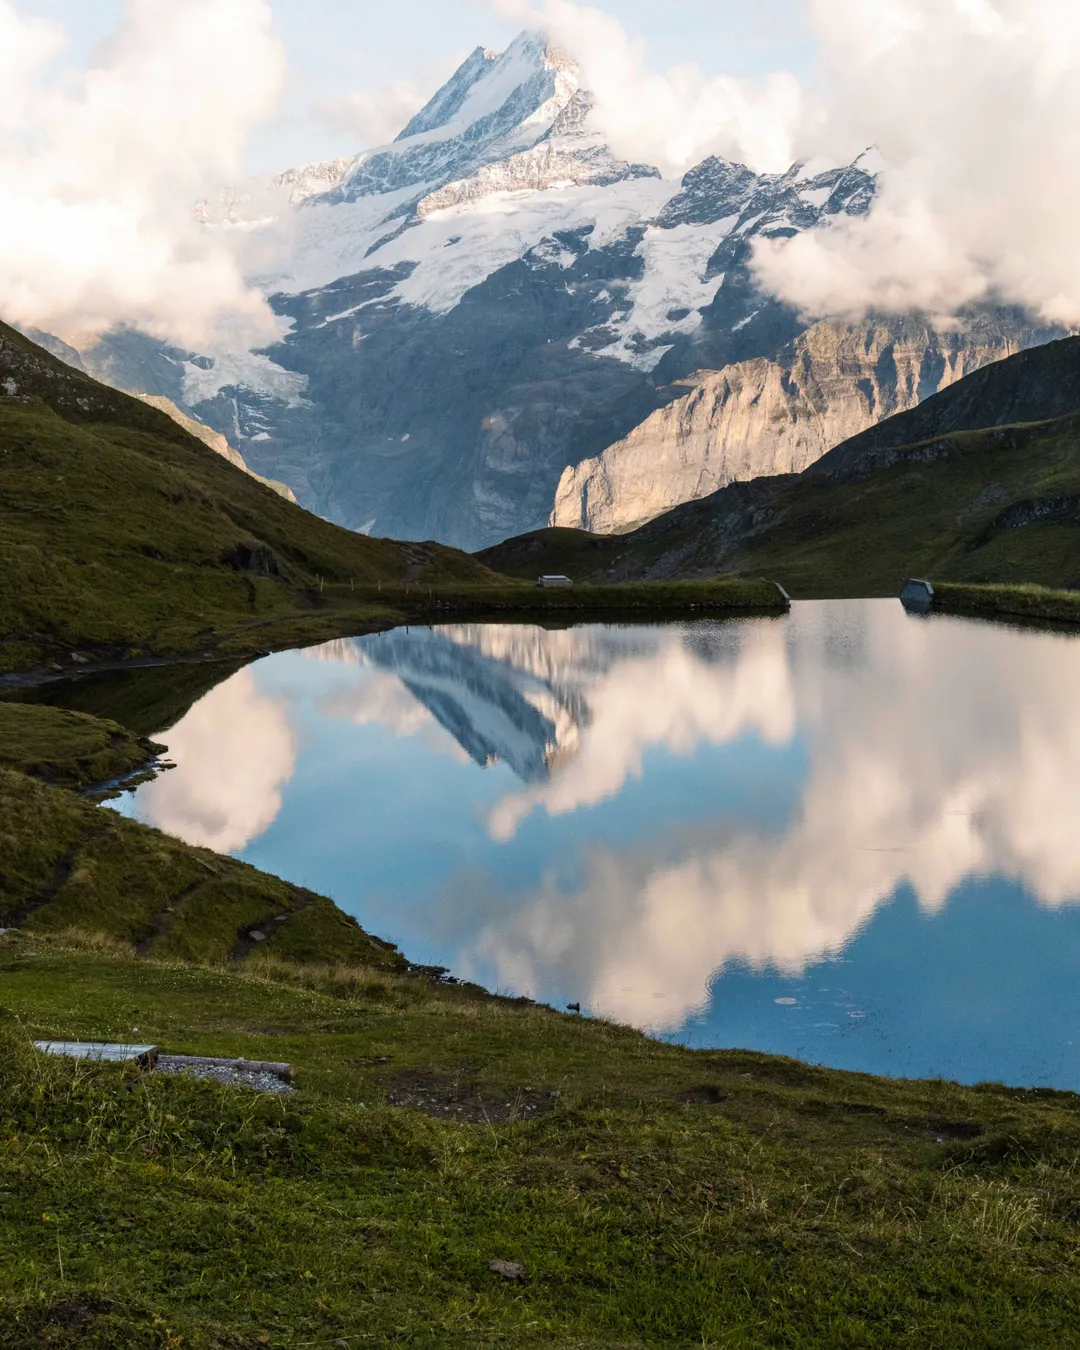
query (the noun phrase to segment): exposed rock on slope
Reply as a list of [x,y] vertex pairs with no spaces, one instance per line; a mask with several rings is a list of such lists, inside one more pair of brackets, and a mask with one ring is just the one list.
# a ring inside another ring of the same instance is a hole
[[940,333],[919,318],[871,319],[851,326],[819,322],[772,359],[759,358],[692,378],[688,392],[657,411],[603,454],[566,469],[559,483],[550,524],[602,533],[628,531],[681,503],[706,496],[732,482],[802,471],[838,444],[947,387],[973,371],[1055,335],[1027,323],[1019,312],[986,311],[972,316],[962,329]]
[[871,462],[879,451],[892,447],[920,443],[949,433],[1043,421],[1080,411],[1080,340],[1070,337],[1021,353],[1002,363],[979,371],[909,411],[892,418],[837,447],[824,467],[830,472]]

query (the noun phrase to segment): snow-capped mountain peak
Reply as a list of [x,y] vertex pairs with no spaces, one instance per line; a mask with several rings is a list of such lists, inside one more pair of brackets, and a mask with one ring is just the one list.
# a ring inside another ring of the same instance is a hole
[[530,148],[550,131],[579,89],[579,73],[573,61],[539,34],[525,31],[499,56],[479,47],[390,145],[358,154],[342,181],[326,198],[335,205],[419,185],[429,190],[476,171],[482,165]]
[[[225,194],[200,217],[253,248],[250,270],[282,321],[283,340],[262,352],[178,353],[127,331],[85,358],[116,383],[171,399],[227,435],[259,473],[288,482],[303,504],[349,527],[476,548],[545,523],[564,498],[583,521],[593,522],[592,497],[629,492],[667,503],[662,484],[639,486],[656,454],[629,454],[638,486],[607,490],[608,452],[671,407],[664,433],[678,442],[667,461],[687,464],[677,491],[695,496],[712,489],[709,474],[694,467],[719,453],[680,405],[689,379],[758,362],[776,375],[775,421],[786,414],[790,383],[777,359],[808,329],[806,319],[757,287],[751,265],[757,240],[791,236],[871,209],[881,157],[869,151],[851,165],[795,164],[786,173],[765,175],[718,157],[707,158],[678,181],[664,180],[655,168],[618,159],[592,123],[592,101],[573,60],[536,33],[524,32],[500,55],[478,47],[392,143]],[[899,379],[883,356],[881,389],[856,410],[866,419],[887,406]],[[990,360],[1002,343],[1025,340],[1010,318],[964,361]],[[928,356],[914,390],[932,393],[948,363]],[[831,389],[833,354],[815,365],[815,379]],[[801,404],[788,420],[801,426]]]
[[482,81],[502,55],[480,46],[476,48],[447,82],[411,120],[395,139],[396,144],[447,126],[460,111],[470,91],[480,81]]

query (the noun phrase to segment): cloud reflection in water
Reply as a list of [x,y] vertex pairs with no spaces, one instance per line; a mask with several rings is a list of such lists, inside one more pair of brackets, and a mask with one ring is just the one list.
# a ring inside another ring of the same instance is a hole
[[140,789],[138,796],[139,818],[190,843],[225,852],[240,852],[271,825],[282,808],[282,789],[293,776],[297,749],[286,703],[260,691],[250,667],[235,674],[202,698],[168,734],[169,751],[179,767]]
[[[298,755],[290,723],[303,715],[360,737],[379,727],[451,762],[455,796],[467,799],[476,827],[432,886],[407,894],[366,893],[358,918],[409,946],[409,932],[439,941],[442,962],[493,985],[541,995],[575,994],[609,1016],[658,1029],[676,1029],[706,1000],[714,972],[733,962],[794,974],[844,947],[900,887],[909,886],[925,912],[936,912],[967,877],[1006,877],[1018,882],[1045,907],[1060,907],[1080,897],[1080,641],[942,618],[920,621],[881,601],[796,604],[789,619],[637,629],[594,626],[558,632],[523,626],[456,626],[328,644],[306,658],[270,658],[212,691],[167,738],[181,768],[138,794],[138,814],[186,838],[237,851],[271,827]],[[794,808],[780,813],[729,806],[745,785],[718,781],[739,762],[718,752],[749,744],[760,758],[798,747],[801,778],[793,787]],[[717,775],[689,819],[658,797],[647,826],[621,835],[599,829],[600,816],[670,777],[684,760]],[[352,831],[380,781],[351,778],[342,787]],[[417,851],[449,830],[410,802]],[[379,841],[357,834],[352,860],[359,876]],[[521,856],[510,881],[505,861]],[[477,764],[501,766],[492,779]],[[549,852],[534,862],[540,838]]]

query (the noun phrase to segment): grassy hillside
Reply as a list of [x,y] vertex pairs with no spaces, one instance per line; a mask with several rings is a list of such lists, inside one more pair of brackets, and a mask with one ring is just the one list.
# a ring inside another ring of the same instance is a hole
[[86,788],[131,772],[165,749],[91,715],[56,708],[0,703],[0,928],[14,927],[32,936],[78,930],[142,955],[226,962],[245,960],[256,950],[301,960],[331,956],[390,969],[405,968],[394,948],[367,935],[328,900],[209,850],[193,848],[158,831],[123,818],[66,788]]
[[356,591],[392,581],[491,581],[491,577],[467,557],[446,548],[369,539],[338,528],[292,505],[218,456],[163,414],[64,365],[8,327],[0,328],[0,672],[50,662],[66,668],[81,661],[188,652],[216,646],[228,637],[242,651],[270,644],[278,627],[318,633],[348,621],[362,622],[376,608]]
[[165,747],[128,731],[114,722],[60,708],[0,703],[0,767],[30,775],[57,786],[85,788],[130,775],[165,751]]
[[710,497],[680,507],[631,534],[601,538],[574,531],[541,531],[509,541],[477,556],[488,566],[523,575],[540,566],[553,569],[577,565],[579,575],[613,580],[631,577],[704,576],[719,571],[773,576],[795,597],[895,595],[910,574],[957,582],[1021,582],[1061,588],[1080,587],[1080,418],[1072,416],[1044,423],[959,433],[916,445],[867,452],[855,461],[835,451],[801,475],[735,484]]

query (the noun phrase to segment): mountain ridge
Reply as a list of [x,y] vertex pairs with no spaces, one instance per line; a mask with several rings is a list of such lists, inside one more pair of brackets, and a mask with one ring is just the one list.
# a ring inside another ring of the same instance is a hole
[[[920,405],[833,449],[802,472],[733,483],[708,496],[678,506],[628,534],[600,535],[564,528],[535,531],[480,552],[477,559],[504,572],[523,576],[543,570],[567,571],[579,579],[614,581],[761,573],[774,577],[796,597],[896,595],[906,575],[961,582],[1028,582],[1069,589],[1080,585],[1080,338],[1071,337],[1028,350],[965,377]],[[999,418],[1021,412],[1030,420],[1003,424]],[[932,434],[909,442],[913,430]]]
[[824,321],[809,328],[772,358],[760,357],[713,372],[701,372],[681,382],[686,390],[601,454],[565,470],[558,485],[550,525],[621,534],[682,503],[707,495],[731,482],[803,471],[838,445],[943,390],[973,371],[1055,338],[1059,331],[1029,322],[1021,312],[987,308],[969,312],[965,325],[941,333],[922,316],[872,317],[850,325]]

